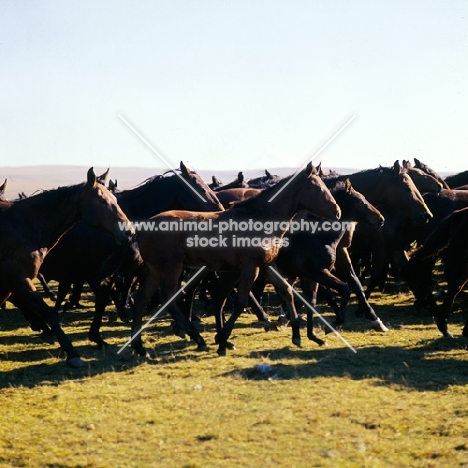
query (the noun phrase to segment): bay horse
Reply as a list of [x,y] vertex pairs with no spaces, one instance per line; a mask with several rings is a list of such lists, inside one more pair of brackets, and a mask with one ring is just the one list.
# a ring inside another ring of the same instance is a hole
[[[445,276],[447,283],[447,291],[442,305],[437,312],[437,326],[440,332],[446,337],[453,337],[448,330],[447,324],[455,299],[462,290],[468,280],[468,208],[464,208],[454,212],[445,218],[427,238],[419,248],[410,253],[411,258],[410,263],[415,260],[422,261],[429,258],[436,258],[443,255]],[[468,321],[467,320],[462,333],[468,339]],[[420,276],[416,274],[415,281]]]
[[[352,235],[356,223],[362,222],[380,228],[384,223],[384,219],[380,212],[365,199],[362,194],[354,190],[350,181],[339,182],[330,190],[341,209],[342,216],[341,220],[346,221],[346,225],[342,223],[341,229],[330,230],[318,229],[314,232],[301,231],[287,234],[289,242],[288,246],[283,246],[280,250],[275,263],[281,276],[292,278],[300,277],[305,298],[315,307],[316,303],[317,289],[319,284],[338,292],[341,297],[340,305],[336,313],[335,328],[345,322],[346,309],[351,290],[347,281],[340,278],[339,273],[344,277],[342,269],[352,269],[352,265],[346,265],[342,258],[347,256],[347,237]],[[294,217],[292,221],[313,223],[321,229],[323,220],[310,213],[301,211]],[[313,330],[313,317],[309,308],[307,314],[307,337],[322,346],[324,341],[316,336]],[[388,331],[370,306],[371,312],[366,313],[366,318],[371,321],[374,329],[380,331]],[[284,288],[284,283],[277,281],[277,276],[271,273],[266,269],[257,281],[262,280],[273,283],[276,288]]]
[[216,194],[220,202],[221,202],[225,209],[227,209],[233,204],[238,202],[243,201],[253,196],[258,195],[261,191],[261,189],[249,188],[231,188],[217,191]]
[[[230,235],[224,239],[221,234],[201,230],[193,231],[166,232],[161,230],[143,231],[138,234],[139,251],[146,265],[146,277],[134,298],[131,347],[141,356],[147,355],[141,339],[142,319],[146,306],[161,284],[166,299],[172,298],[176,292],[184,266],[197,268],[203,266],[222,275],[226,272],[228,277],[224,284],[225,297],[238,282],[238,299],[230,318],[224,323],[221,307],[215,311],[217,333],[218,355],[225,355],[228,340],[237,319],[248,303],[249,293],[261,267],[275,263],[282,238],[290,220],[299,209],[306,209],[318,215],[331,219],[340,219],[340,209],[330,192],[317,174],[313,165],[309,163],[305,169],[280,181],[277,185],[266,189],[258,195],[236,204],[226,211],[206,213],[202,212],[174,211],[164,212],[150,219],[157,225],[168,222],[183,222],[212,223],[217,226],[251,222],[271,223],[269,232],[236,232],[244,239],[242,245],[232,229],[226,232]],[[198,331],[179,308],[175,301],[170,301],[169,310],[175,319],[196,343],[199,350],[207,350],[206,343]],[[291,322],[293,329],[293,343],[300,344],[299,319],[296,313]],[[212,245],[218,243],[218,247],[210,247],[193,244],[196,235],[203,238]],[[275,193],[279,195],[270,202]]]
[[[72,284],[82,285],[86,281],[95,295],[95,314],[87,337],[101,348],[106,344],[100,333],[103,317],[109,296],[112,292],[112,284],[108,282],[102,286],[100,270],[103,263],[116,247],[116,243],[110,236],[79,222],[64,236],[56,247],[44,261],[41,271],[47,279],[59,281],[55,311],[58,312]],[[119,205],[131,221],[142,221],[160,212],[175,209],[182,209],[194,211],[214,211],[223,210],[222,205],[200,176],[189,169],[181,161],[180,166],[180,177],[171,171],[148,179],[134,189],[124,190],[115,193]],[[72,297],[70,305],[75,305],[79,298],[79,291],[75,291]],[[117,301],[116,305],[121,315],[124,313],[124,306]],[[127,281],[129,288],[132,280]],[[137,263],[134,269],[139,269]]]
[[0,254],[0,305],[9,299],[29,320],[32,328],[47,335],[54,334],[67,355],[67,363],[73,367],[84,367],[78,353],[60,326],[58,318],[51,308],[45,303],[32,281],[37,275],[44,258],[64,234],[77,220],[82,219],[87,223],[113,234],[119,243],[127,242],[134,232],[133,228],[123,229],[119,222],[126,225],[130,222],[118,205],[115,197],[104,187],[96,182],[96,177],[92,168],[88,171],[86,183],[49,190],[16,202],[4,211],[0,211],[0,243],[2,247]]

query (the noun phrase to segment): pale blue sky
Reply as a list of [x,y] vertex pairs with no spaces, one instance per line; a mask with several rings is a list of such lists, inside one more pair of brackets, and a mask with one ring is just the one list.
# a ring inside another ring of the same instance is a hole
[[163,156],[176,166],[181,159],[196,169],[241,170],[303,165],[353,114],[357,117],[319,157],[325,168],[353,167],[361,168],[391,165],[395,159],[419,158],[438,171],[467,170],[468,140],[468,1],[438,1],[225,1],[221,0],[137,1],[37,1],[0,0],[0,166],[58,164],[162,167],[160,162],[117,117],[119,113],[140,131]]

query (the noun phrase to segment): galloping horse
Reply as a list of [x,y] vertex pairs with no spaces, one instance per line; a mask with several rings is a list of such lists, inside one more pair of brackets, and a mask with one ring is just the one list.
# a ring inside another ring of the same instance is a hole
[[50,190],[13,203],[8,209],[0,212],[0,244],[2,248],[0,252],[0,304],[8,300],[14,303],[29,320],[33,329],[38,331],[43,330],[45,335],[55,334],[62,348],[67,354],[67,363],[73,367],[80,367],[84,366],[77,352],[60,326],[56,314],[46,304],[32,282],[37,275],[44,258],[64,234],[77,220],[82,219],[87,223],[113,234],[119,243],[127,242],[134,229],[121,229],[120,223],[129,223],[128,219],[119,207],[115,197],[104,187],[96,183],[96,177],[92,168],[88,172],[87,183]]
[[[78,223],[63,237],[57,246],[45,260],[42,266],[41,271],[46,278],[60,281],[55,308],[57,313],[72,283],[88,283],[95,295],[95,315],[89,331],[88,338],[100,347],[106,344],[100,333],[100,328],[111,288],[108,283],[105,287],[100,285],[100,270],[104,261],[111,253],[115,246],[113,239],[97,230],[90,227],[83,223]],[[216,211],[224,209],[216,197],[198,174],[191,171],[181,162],[180,167],[180,176],[173,173],[152,177],[133,189],[121,191],[115,194],[120,207],[131,221],[142,221],[160,212],[175,209],[180,209],[202,211]]]
[[[448,288],[442,306],[437,312],[437,327],[445,337],[452,337],[447,327],[447,323],[454,301],[465,285],[468,280],[468,246],[467,242],[468,232],[468,207],[460,210],[455,211],[443,220],[429,236],[424,242],[423,245],[411,253],[410,264],[415,260],[424,260],[430,258],[439,257],[443,252],[444,264],[444,270]],[[467,320],[462,333],[468,339],[468,321]],[[418,280],[418,273],[414,279]]]
[[[204,266],[211,270],[228,274],[230,283],[224,285],[225,298],[238,281],[238,301],[228,321],[224,323],[221,308],[215,312],[217,332],[218,354],[225,355],[228,340],[236,320],[248,304],[249,292],[261,268],[274,262],[278,253],[282,238],[291,218],[299,209],[306,209],[320,216],[332,219],[340,219],[340,210],[333,197],[310,163],[306,169],[279,182],[276,186],[266,189],[258,195],[237,204],[225,211],[210,213],[179,211],[169,211],[151,218],[156,224],[178,222],[211,223],[216,226],[230,226],[229,236],[224,239],[221,234],[204,231],[200,224],[200,230],[185,232],[166,232],[159,230],[139,232],[138,240],[139,248],[147,270],[146,278],[135,296],[134,315],[132,326],[132,346],[142,357],[146,354],[141,338],[142,319],[146,305],[162,283],[166,298],[172,298],[177,289],[184,266],[197,267]],[[197,344],[199,350],[206,350],[205,341],[173,300],[169,307],[174,318]],[[260,232],[236,232],[243,238],[242,245],[232,230],[235,223],[250,223],[270,224],[271,230]],[[300,343],[298,314],[292,317],[293,343]],[[217,247],[196,246],[193,242],[197,235],[212,245],[218,243]]]

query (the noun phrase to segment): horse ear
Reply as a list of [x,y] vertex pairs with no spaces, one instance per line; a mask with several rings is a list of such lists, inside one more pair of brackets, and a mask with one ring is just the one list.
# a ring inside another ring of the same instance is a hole
[[415,166],[416,168],[420,168],[420,169],[422,168],[422,164],[420,160],[416,158],[414,158]]
[[88,170],[87,177],[87,184],[93,187],[95,186],[96,182],[96,175],[95,175],[93,167],[92,167]]
[[393,170],[395,175],[396,175],[400,174],[401,170],[401,167],[398,160],[396,160],[393,166]]
[[244,177],[243,172],[239,172],[238,175],[237,179],[239,183],[243,183],[244,179]]
[[266,169],[265,168],[265,173],[267,177],[267,178],[271,179],[272,178],[272,174]]
[[348,177],[345,181],[345,191],[348,193],[350,193],[352,188],[351,182],[349,178]]
[[212,182],[213,184],[217,184],[217,180],[215,176],[213,174],[212,177]]
[[0,187],[0,192],[4,192],[6,188],[7,183],[7,179],[6,178],[4,182]]
[[103,185],[105,185],[107,181],[109,174],[109,169],[111,168],[108,168],[105,172],[96,178],[98,182],[102,184]]
[[186,176],[186,177],[190,176],[191,172],[184,164],[182,160],[180,163],[180,168],[182,175]]
[[306,167],[305,172],[305,173],[307,177],[311,175],[316,175],[317,173],[316,169],[313,165],[312,162],[309,162]]

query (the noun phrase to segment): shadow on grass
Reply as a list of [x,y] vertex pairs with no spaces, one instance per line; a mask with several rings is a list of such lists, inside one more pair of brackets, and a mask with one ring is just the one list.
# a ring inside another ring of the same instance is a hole
[[[453,385],[468,385],[468,369],[465,361],[445,355],[449,351],[463,353],[468,353],[467,346],[468,342],[464,337],[450,339],[422,340],[417,348],[407,348],[396,346],[387,346],[383,347],[371,346],[360,348],[356,354],[346,349],[327,349],[319,348],[306,350],[286,347],[268,351],[252,352],[249,357],[257,363],[266,359],[271,367],[266,373],[254,366],[250,367],[238,368],[223,374],[223,377],[238,377],[248,380],[268,380],[317,379],[323,377],[348,378],[354,380],[375,380],[375,385],[391,385],[423,392],[443,390]],[[288,359],[296,361],[293,365],[287,363]],[[297,365],[298,360],[303,361]]]

